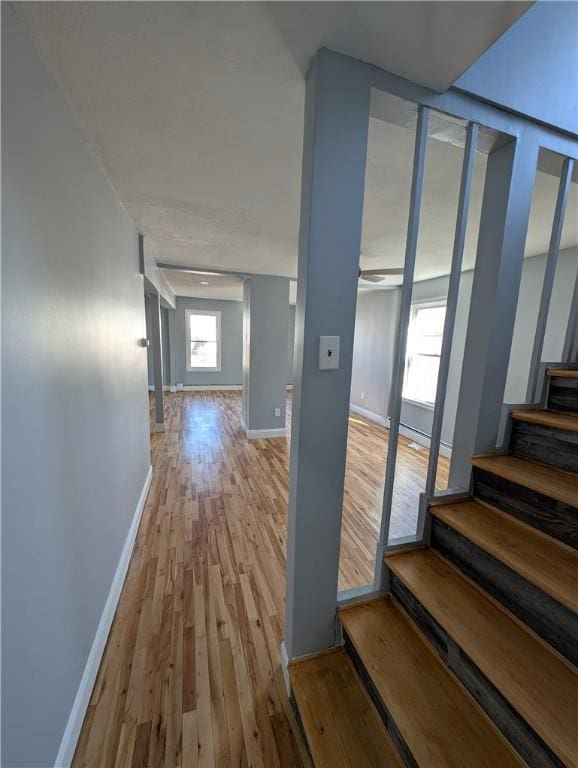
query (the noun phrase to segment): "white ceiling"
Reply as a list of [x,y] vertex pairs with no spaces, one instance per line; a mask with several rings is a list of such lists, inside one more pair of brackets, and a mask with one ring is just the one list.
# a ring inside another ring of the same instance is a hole
[[[286,275],[296,275],[305,68],[320,44],[348,53],[433,88],[444,89],[528,7],[529,3],[439,2],[381,3],[116,2],[51,3],[16,3],[16,7],[46,65],[66,95],[87,140],[137,228],[147,236],[159,262]],[[413,136],[407,129],[371,120],[362,266],[399,266],[402,261]],[[451,145],[430,141],[422,224],[423,255],[418,261],[419,279],[444,272],[455,218],[455,198],[462,152]],[[544,252],[548,243],[541,210],[530,230],[529,253]],[[177,292],[201,291],[190,275],[166,273]],[[540,178],[539,195],[548,198],[557,181],[551,177]],[[222,281],[214,286],[215,294],[232,296],[240,288]],[[565,235],[567,244],[578,242],[576,228]],[[478,179],[472,207],[479,205],[481,184]]]

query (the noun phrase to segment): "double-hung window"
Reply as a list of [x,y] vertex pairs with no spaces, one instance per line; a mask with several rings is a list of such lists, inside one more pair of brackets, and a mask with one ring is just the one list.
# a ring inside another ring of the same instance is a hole
[[403,393],[403,398],[412,401],[432,407],[435,402],[438,375],[446,307],[446,301],[433,301],[425,303],[417,303],[412,305],[408,335]]
[[186,365],[187,371],[221,371],[221,311],[215,311],[186,309],[185,314],[186,338]]

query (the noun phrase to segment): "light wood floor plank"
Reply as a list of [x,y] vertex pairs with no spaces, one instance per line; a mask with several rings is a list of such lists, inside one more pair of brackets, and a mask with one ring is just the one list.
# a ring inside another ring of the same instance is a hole
[[[123,591],[77,748],[73,765],[108,768],[114,764],[211,768],[215,765],[302,768],[311,762],[286,693],[279,652],[283,634],[286,561],[289,440],[246,440],[240,424],[240,394],[232,391],[166,394],[166,432],[151,434],[153,479]],[[339,585],[342,590],[367,583],[372,579],[380,518],[388,431],[355,415],[350,416]],[[411,525],[425,478],[427,452],[400,438],[398,524]],[[440,460],[441,483],[447,476],[447,460]]]

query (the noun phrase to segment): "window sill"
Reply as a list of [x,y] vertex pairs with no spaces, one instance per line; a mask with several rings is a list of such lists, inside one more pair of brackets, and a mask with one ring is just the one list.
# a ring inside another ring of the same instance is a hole
[[410,398],[402,397],[402,402],[415,406],[434,412],[434,404],[423,401],[415,400]]

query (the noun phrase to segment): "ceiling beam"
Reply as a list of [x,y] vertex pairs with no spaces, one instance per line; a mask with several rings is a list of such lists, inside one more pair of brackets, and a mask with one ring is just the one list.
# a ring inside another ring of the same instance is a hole
[[193,267],[164,263],[157,263],[158,269],[165,270],[179,271],[192,274],[196,274],[220,276],[232,276],[244,279],[255,276],[278,277],[283,277],[295,282],[297,278],[292,276],[264,273],[260,273],[220,269],[212,267],[205,267],[199,266]]

